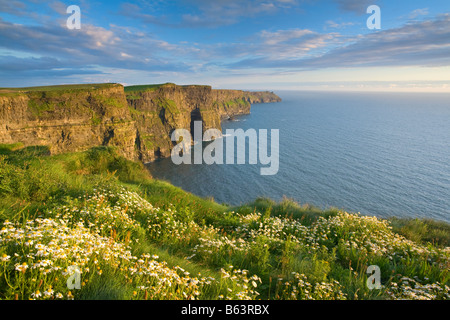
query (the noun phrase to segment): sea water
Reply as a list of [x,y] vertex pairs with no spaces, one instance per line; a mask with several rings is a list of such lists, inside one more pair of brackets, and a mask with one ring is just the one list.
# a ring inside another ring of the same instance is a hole
[[260,176],[260,166],[247,164],[221,165],[216,164],[174,165],[170,158],[159,160],[147,165],[152,174],[156,178],[167,180],[173,184],[202,197],[212,197],[215,201],[232,205],[248,203],[259,197],[269,197],[278,201],[286,197],[303,204],[307,203],[323,208],[334,207],[353,212],[385,218],[393,216],[430,218],[450,222],[450,94],[425,93],[302,92],[280,91],[276,93],[284,100],[280,103],[258,104],[252,106],[251,114],[237,117],[235,121],[224,121],[221,129],[279,129],[279,169],[277,174],[272,176]]

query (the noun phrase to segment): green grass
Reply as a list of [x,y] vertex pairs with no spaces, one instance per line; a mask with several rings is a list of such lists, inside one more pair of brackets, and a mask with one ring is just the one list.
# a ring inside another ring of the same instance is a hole
[[[158,89],[164,86],[178,86],[182,88],[198,87],[199,88],[210,88],[210,86],[204,85],[177,85],[173,83],[165,83],[161,84],[154,84],[140,85],[126,86],[124,89],[126,93],[138,92],[145,91],[153,91]],[[130,94],[130,99],[135,98],[137,97]]]
[[180,85],[180,87],[186,88],[190,88],[194,87],[199,88],[211,88],[211,86],[207,85],[200,85],[196,84],[193,84],[189,85]]
[[94,112],[92,112],[92,114],[91,121],[92,125],[97,125],[101,124],[102,120],[101,117],[100,117]]
[[391,218],[390,220],[392,223],[393,228],[397,233],[401,234],[409,239],[422,243],[431,243],[448,247],[450,244],[450,225],[444,222],[427,219],[409,219]]
[[158,107],[164,109],[166,112],[171,114],[180,113],[180,112],[175,101],[171,100],[172,99],[158,98],[156,101]]
[[[127,94],[126,96],[127,100],[138,100],[142,99],[142,96],[134,94]],[[132,108],[131,108],[131,109],[135,110]]]
[[115,98],[109,97],[105,97],[104,95],[98,94],[93,96],[98,101],[100,105],[109,106],[117,108],[123,108],[128,106],[124,103]]
[[[439,221],[393,218],[388,221],[346,213],[334,208],[324,210],[287,199],[277,202],[264,197],[236,208],[193,195],[164,181],[152,179],[142,164],[124,159],[109,147],[99,147],[83,152],[50,156],[46,147],[28,147],[15,145],[0,145],[0,231],[0,299],[56,298],[95,299],[220,299],[260,298],[265,299],[411,299],[418,297],[438,299],[450,299],[448,286],[449,278],[449,225]],[[81,290],[68,290],[66,269],[72,263],[83,269]],[[366,269],[370,265],[379,265],[383,289],[368,290]],[[66,255],[66,259],[39,256],[37,244],[50,247],[57,241]],[[33,267],[40,260],[62,269],[53,270],[47,266]],[[102,248],[90,249],[102,243]]]
[[29,87],[11,88],[0,88],[0,95],[4,94],[13,93],[41,92],[43,91],[48,92],[59,92],[63,91],[67,92],[71,92],[75,90],[91,90],[109,88],[119,85],[114,83],[103,83],[101,84],[72,84],[64,85],[42,86]]
[[232,99],[227,101],[221,102],[224,105],[231,106],[242,105],[249,105],[249,102],[247,101],[243,98],[238,98],[236,99]]
[[24,146],[24,144],[20,142],[16,142],[18,143],[10,144],[0,144],[0,154],[7,154],[12,152],[23,148]]
[[172,83],[164,83],[162,84],[156,84],[140,85],[128,86],[124,87],[125,93],[140,91],[152,91],[156,90],[165,85],[176,85]]
[[245,205],[234,208],[235,211],[244,213],[259,212],[266,212],[270,209],[272,216],[292,218],[299,220],[305,225],[311,225],[319,216],[325,217],[335,215],[340,211],[334,207],[326,210],[321,209],[308,204],[301,205],[291,199],[285,198],[279,203],[269,198],[257,198],[255,201]]
[[31,112],[35,115],[38,116],[42,116],[43,113],[49,111],[54,111],[56,105],[50,102],[43,101],[39,99],[30,99],[28,102],[28,107]]

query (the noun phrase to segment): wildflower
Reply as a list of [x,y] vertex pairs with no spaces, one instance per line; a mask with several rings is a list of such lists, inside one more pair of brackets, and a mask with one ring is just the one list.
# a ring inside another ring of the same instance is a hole
[[41,292],[38,290],[30,295],[34,298],[38,298],[42,296]]
[[50,287],[48,290],[44,291],[44,296],[52,296],[54,292],[52,288]]
[[15,266],[15,270],[21,272],[25,273],[25,272],[28,267],[27,263],[23,262],[25,263],[20,264],[16,264]]

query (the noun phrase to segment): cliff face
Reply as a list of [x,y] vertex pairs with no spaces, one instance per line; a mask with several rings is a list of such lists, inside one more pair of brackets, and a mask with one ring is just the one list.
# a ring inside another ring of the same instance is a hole
[[22,142],[25,146],[34,145],[48,145],[52,154],[84,150],[93,146],[104,145],[116,146],[118,151],[127,158],[148,162],[160,157],[168,157],[173,146],[170,136],[173,130],[180,128],[191,130],[195,120],[203,120],[203,129],[214,128],[221,129],[220,120],[240,114],[250,113],[251,103],[277,102],[281,99],[271,92],[247,92],[236,90],[214,90],[209,86],[179,86],[172,84],[149,86],[124,87],[117,84],[105,84],[103,85],[90,85],[32,88],[28,90],[0,90],[0,143],[11,143]]
[[136,125],[138,134],[137,141],[139,157],[143,162],[148,162],[153,160],[158,157],[165,157],[170,156],[170,152],[173,146],[171,139],[171,134],[174,129],[186,129],[190,130],[192,122],[196,120],[204,120],[204,127],[213,127],[220,124],[220,118],[218,114],[212,111],[211,88],[207,86],[177,86],[172,84],[168,84],[156,88],[152,88],[141,90],[127,90],[127,98],[132,117],[136,121]]
[[55,154],[64,152],[79,151],[98,145],[110,145],[117,146],[121,153],[128,158],[133,158],[135,151],[135,125],[128,108],[122,86],[112,84],[83,89],[75,89],[71,88],[42,91],[32,91],[0,93],[0,143],[9,143],[22,142],[25,146],[36,145],[44,145],[49,147],[51,153]]

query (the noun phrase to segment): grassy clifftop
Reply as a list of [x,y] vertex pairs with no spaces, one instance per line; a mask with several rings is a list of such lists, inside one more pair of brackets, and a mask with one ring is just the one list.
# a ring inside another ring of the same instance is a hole
[[170,134],[176,129],[190,129],[194,121],[202,120],[204,129],[215,128],[221,130],[221,120],[239,114],[250,113],[250,103],[270,102],[281,100],[275,94],[267,92],[247,92],[236,90],[212,90],[211,86],[203,85],[190,85],[182,86],[171,83],[143,85],[124,87],[120,84],[89,84],[18,88],[0,88],[0,144],[22,143],[28,146],[38,145],[49,147],[52,154],[81,151],[96,146],[114,146],[126,159],[139,160],[145,163],[161,157],[168,157],[173,147]]
[[57,93],[65,92],[69,93],[74,92],[78,90],[82,90],[87,91],[85,90],[107,89],[112,88],[118,86],[118,84],[112,83],[103,83],[101,84],[79,84],[65,85],[43,86],[30,87],[10,88],[0,88],[0,95],[15,94],[25,94],[31,92],[59,92]]
[[[449,299],[450,228],[448,224],[428,221],[396,219],[389,221],[342,212],[336,209],[324,211],[287,200],[279,203],[263,199],[235,208],[195,196],[165,182],[152,179],[141,163],[126,160],[109,147],[94,148],[84,152],[49,156],[46,147],[25,147],[17,145],[0,145],[0,299],[277,299]],[[379,265],[381,272],[381,289],[368,290],[366,269],[370,265]],[[80,289],[66,287],[74,266],[80,271]]]

